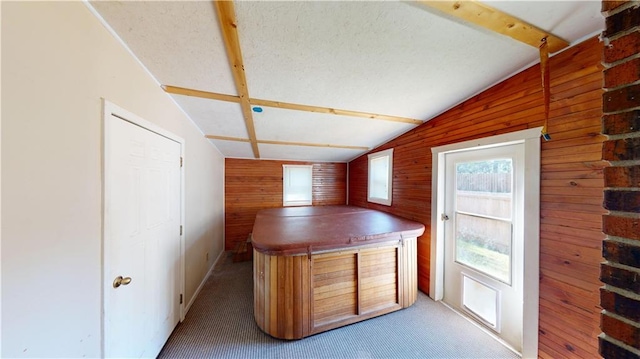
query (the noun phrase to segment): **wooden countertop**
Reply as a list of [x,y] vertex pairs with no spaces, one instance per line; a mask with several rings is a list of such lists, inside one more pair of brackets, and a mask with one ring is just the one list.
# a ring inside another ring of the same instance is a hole
[[293,255],[313,252],[323,250],[331,250],[361,245],[385,242],[420,236],[424,233],[425,228],[423,224],[398,217],[383,212],[352,206],[308,206],[265,209],[258,212],[254,224],[252,235],[252,246],[259,252],[272,255]]

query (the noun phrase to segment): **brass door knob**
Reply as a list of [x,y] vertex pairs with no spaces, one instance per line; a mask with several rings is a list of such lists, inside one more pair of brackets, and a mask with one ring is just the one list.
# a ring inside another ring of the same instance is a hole
[[115,278],[113,282],[113,287],[116,288],[120,287],[122,285],[128,285],[131,281],[132,279],[129,277],[125,277],[119,276]]

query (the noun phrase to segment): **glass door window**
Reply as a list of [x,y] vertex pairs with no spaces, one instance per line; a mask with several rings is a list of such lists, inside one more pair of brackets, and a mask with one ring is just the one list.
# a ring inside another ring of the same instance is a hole
[[512,192],[513,172],[512,159],[493,159],[491,160],[455,163],[455,199],[456,203],[455,224],[455,261],[460,264],[476,270],[507,284],[511,284],[512,227],[512,208],[513,196]]

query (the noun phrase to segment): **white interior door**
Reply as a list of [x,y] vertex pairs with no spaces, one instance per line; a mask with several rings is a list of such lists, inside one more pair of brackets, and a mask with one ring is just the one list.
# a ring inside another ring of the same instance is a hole
[[522,352],[523,324],[523,187],[524,172],[522,163],[524,144],[513,144],[497,147],[449,153],[445,154],[445,201],[442,216],[444,223],[444,302],[489,329],[517,351]]
[[105,267],[104,275],[105,311],[105,334],[104,351],[106,357],[156,357],[179,320],[180,296],[181,179],[180,168],[181,144],[142,127],[111,115],[105,118],[108,130],[105,140]]

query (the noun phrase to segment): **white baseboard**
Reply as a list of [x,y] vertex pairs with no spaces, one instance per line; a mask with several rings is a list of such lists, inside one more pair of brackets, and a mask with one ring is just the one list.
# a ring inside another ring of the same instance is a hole
[[194,293],[194,294],[189,302],[186,306],[184,311],[185,317],[193,303],[194,303],[204,285],[210,276],[213,270],[219,261],[223,256],[226,252],[222,250],[207,272],[200,284]]

